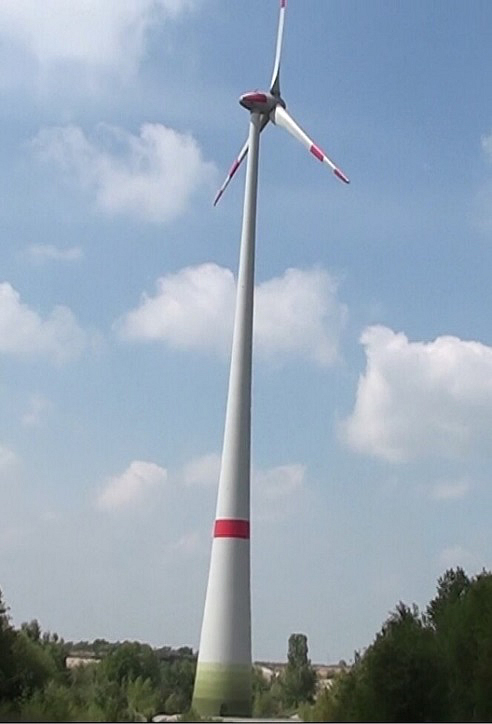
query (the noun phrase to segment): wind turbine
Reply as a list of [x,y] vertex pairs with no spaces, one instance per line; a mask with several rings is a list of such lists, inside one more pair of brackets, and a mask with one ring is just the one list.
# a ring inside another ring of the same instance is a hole
[[243,160],[248,157],[247,164],[236,303],[223,448],[210,566],[193,697],[193,706],[199,714],[206,716],[251,716],[251,677],[252,671],[251,648],[250,561],[250,474],[251,388],[254,272],[259,136],[269,122],[284,128],[306,147],[315,158],[329,166],[341,181],[349,183],[348,178],[302,129],[288,112],[280,91],[280,69],[286,6],[286,0],[280,0],[280,12],[273,72],[269,91],[249,91],[240,97],[240,104],[250,112],[249,135],[215,198],[214,205],[218,202]]

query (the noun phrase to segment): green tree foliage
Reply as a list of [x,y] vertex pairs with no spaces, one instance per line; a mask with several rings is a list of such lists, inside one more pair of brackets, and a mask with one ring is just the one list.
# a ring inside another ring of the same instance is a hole
[[21,631],[30,639],[36,643],[40,641],[41,635],[41,628],[39,623],[36,619],[32,619],[29,623],[25,622],[21,624]]
[[284,701],[287,708],[293,708],[297,707],[304,702],[313,702],[316,688],[316,674],[308,657],[308,652],[307,637],[303,634],[293,634],[289,637],[288,648],[288,661],[287,666],[282,676],[281,681],[284,694]]
[[274,675],[271,680],[267,680],[260,668],[255,666],[253,669],[252,686],[253,698],[253,716],[260,718],[269,718],[278,716],[282,714],[285,708],[284,699],[284,692],[278,676]]
[[460,594],[452,596],[438,617],[435,624],[436,634],[440,650],[447,667],[450,708],[454,721],[492,721],[492,573],[482,572],[467,584]]
[[450,605],[454,603],[459,599],[464,596],[470,587],[471,582],[465,572],[460,566],[455,569],[449,569],[438,579],[437,594],[428,605],[427,610],[428,619],[436,628],[445,613],[449,609]]
[[152,716],[158,711],[159,698],[159,694],[150,679],[144,679],[140,676],[129,682],[127,688],[127,695],[129,712],[132,716],[132,721],[142,721],[144,722],[151,721]]
[[445,693],[445,674],[435,642],[433,632],[425,626],[416,607],[411,608],[400,602],[385,624],[367,653],[363,663],[364,674],[361,700],[362,708],[361,714],[369,721],[393,721],[397,722],[420,721],[441,721],[446,718]]
[[[0,593],[0,721],[149,721],[155,714],[167,710],[177,714],[190,708],[197,658],[188,646],[175,650],[168,647],[155,650],[148,645],[135,642],[111,643],[102,639],[66,644],[56,633],[42,632],[37,619],[22,624],[18,632],[11,626],[7,608]],[[64,662],[69,652],[88,657],[94,657],[94,662],[68,670]]]
[[396,722],[453,721],[492,721],[492,574],[484,571],[470,580],[461,568],[446,571],[438,581],[436,596],[429,604],[424,615],[420,615],[417,608],[400,603],[385,623],[372,644],[355,662],[350,671],[339,675],[330,689],[322,694],[307,715],[313,721],[392,721]]
[[136,642],[124,642],[103,659],[100,665],[101,675],[105,676],[110,681],[120,683],[131,681],[139,677],[142,679],[150,679],[154,687],[158,686],[160,681],[159,662],[156,653],[149,645]]
[[15,633],[10,624],[8,613],[8,608],[3,599],[2,593],[0,589],[0,702],[9,701],[13,695],[13,679],[12,675],[15,665],[13,646],[15,639]]
[[14,688],[17,696],[28,697],[37,689],[41,689],[49,680],[56,678],[57,668],[51,652],[31,638],[22,629],[16,636],[12,648],[15,660]]

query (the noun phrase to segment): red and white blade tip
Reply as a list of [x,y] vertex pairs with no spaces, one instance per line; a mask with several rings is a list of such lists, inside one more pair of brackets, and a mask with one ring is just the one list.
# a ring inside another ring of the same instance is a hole
[[327,163],[332,169],[335,175],[342,181],[347,184],[351,183],[348,178],[329,158],[317,145],[313,143],[309,149],[312,154],[321,162]]
[[347,184],[351,183],[350,182],[350,181],[340,169],[336,168],[334,170],[334,174],[341,180]]
[[213,206],[217,204],[224,192],[240,165],[242,160],[246,154],[242,153],[239,158],[235,159],[224,182],[219,190],[216,195]]

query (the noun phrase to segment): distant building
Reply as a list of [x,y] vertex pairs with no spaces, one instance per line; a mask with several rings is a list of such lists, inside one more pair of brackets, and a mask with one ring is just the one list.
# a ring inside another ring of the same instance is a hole
[[65,665],[67,669],[73,669],[81,666],[85,666],[90,664],[99,663],[101,659],[98,658],[88,653],[89,654],[73,655],[68,655],[65,660]]

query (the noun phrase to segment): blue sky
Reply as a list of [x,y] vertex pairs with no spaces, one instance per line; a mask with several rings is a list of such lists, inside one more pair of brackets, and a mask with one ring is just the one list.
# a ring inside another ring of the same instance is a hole
[[[0,234],[0,490],[0,583],[15,623],[34,618],[67,638],[141,639],[157,645],[198,645],[208,566],[225,405],[244,178],[240,171],[215,210],[212,197],[247,135],[247,114],[236,101],[242,92],[268,84],[272,68],[278,8],[277,0],[139,0],[71,1],[4,0],[0,5]],[[281,129],[270,127],[262,134],[257,242],[257,277],[253,423],[253,653],[259,659],[284,659],[290,632],[306,632],[313,661],[336,661],[369,644],[384,618],[400,599],[425,605],[445,567],[463,565],[470,574],[491,565],[492,336],[490,331],[492,238],[492,92],[490,84],[492,7],[490,3],[288,0],[281,86],[290,112],[352,179],[347,188]]]

